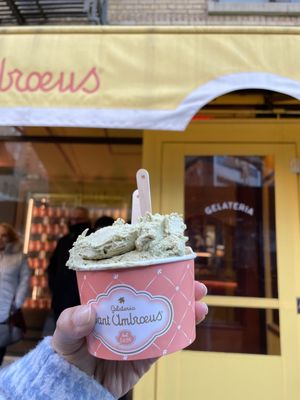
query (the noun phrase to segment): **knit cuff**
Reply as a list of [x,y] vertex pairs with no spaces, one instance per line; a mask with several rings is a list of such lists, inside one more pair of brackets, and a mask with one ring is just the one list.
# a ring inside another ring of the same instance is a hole
[[14,399],[18,398],[34,400],[53,400],[78,399],[93,400],[97,399],[106,400],[115,400],[113,396],[95,380],[73,365],[69,363],[56,353],[54,351],[51,345],[51,337],[47,337],[33,350],[25,356],[7,367],[0,370],[0,399],[2,394],[7,399]]

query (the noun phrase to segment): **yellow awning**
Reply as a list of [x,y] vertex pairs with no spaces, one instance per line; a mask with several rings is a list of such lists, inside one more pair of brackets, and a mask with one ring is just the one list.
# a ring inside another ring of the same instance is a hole
[[90,27],[77,27],[0,28],[0,125],[67,126],[183,130],[195,113],[204,105],[219,96],[239,89],[263,89],[277,91],[300,99],[300,28],[277,28],[161,27],[154,28],[124,27]]

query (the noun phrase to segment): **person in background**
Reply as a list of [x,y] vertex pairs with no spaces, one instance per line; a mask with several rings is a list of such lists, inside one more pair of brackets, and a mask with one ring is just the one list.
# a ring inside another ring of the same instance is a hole
[[75,306],[80,304],[80,300],[75,271],[70,269],[65,265],[69,257],[69,252],[77,238],[85,229],[91,229],[91,225],[89,217],[89,213],[87,209],[83,207],[76,207],[71,212],[69,223],[69,233],[61,238],[59,240],[50,260],[48,268],[48,277],[49,287],[52,294],[52,306],[55,322],[56,322],[61,312],[67,308]]
[[[88,352],[85,338],[92,330],[95,324],[96,318],[95,310],[90,305],[82,305],[65,310],[59,318],[53,337],[47,337],[32,351],[22,358],[0,371],[0,399],[47,400],[67,399],[78,400],[111,400],[118,399],[132,388],[151,367],[157,359],[151,359],[131,361],[114,361],[95,358]],[[208,311],[207,305],[200,300],[206,295],[207,291],[205,285],[195,281],[195,311],[196,323],[203,321]]]
[[105,215],[100,217],[95,221],[94,226],[94,230],[96,231],[104,227],[110,226],[115,222],[113,218]]
[[[6,322],[13,313],[20,309],[24,302],[28,291],[28,286],[30,275],[30,271],[28,267],[26,259],[23,255],[22,244],[19,236],[12,226],[6,223],[0,223],[0,324]],[[0,364],[1,366],[6,351],[6,347],[0,347]]]

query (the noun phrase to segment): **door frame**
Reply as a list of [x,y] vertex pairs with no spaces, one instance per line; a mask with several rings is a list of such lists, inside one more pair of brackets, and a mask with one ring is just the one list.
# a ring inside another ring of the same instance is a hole
[[[277,148],[281,144],[289,144],[294,146],[295,157],[298,157],[300,145],[299,132],[300,122],[291,120],[287,122],[263,120],[258,121],[240,120],[232,121],[214,121],[196,122],[190,125],[186,132],[182,133],[162,132],[145,132],[144,136],[143,159],[143,165],[150,172],[153,208],[155,212],[169,212],[171,206],[163,195],[163,183],[164,175],[163,164],[166,154],[165,149],[168,144],[179,144],[183,155],[185,149],[192,144],[194,147],[200,144],[207,148],[221,149],[229,145],[250,147],[257,149],[258,144],[262,150],[275,144]],[[299,337],[300,329],[300,315],[295,319],[296,307],[295,295],[288,301],[273,299],[256,299],[252,306],[261,307],[277,308],[278,302],[282,301],[286,311],[286,316],[281,318],[281,327],[286,325],[287,329],[281,329],[281,335],[282,353],[289,354],[289,359],[283,363],[282,373],[284,395],[284,399],[289,400],[296,399],[294,391],[288,389],[297,385],[300,391],[300,384],[296,383],[298,381],[300,360],[299,351],[295,352],[292,342],[286,339],[293,334],[293,343],[298,343],[296,337]],[[144,378],[134,391],[134,400],[147,399],[156,400],[172,398],[176,399],[176,392],[178,388],[172,379],[173,389],[161,390],[162,383],[167,381],[168,376],[183,370],[178,366],[184,364],[188,369],[188,362],[184,354],[193,352],[179,352],[174,355],[161,359],[148,376]],[[292,234],[290,228],[286,226],[285,221],[276,221],[279,238],[276,240],[285,241],[284,246],[290,246],[292,236],[295,243],[299,242],[299,205],[296,199],[292,199],[295,203],[292,208],[297,210]],[[226,299],[221,296],[207,296],[208,305],[220,304],[221,299],[224,306],[236,305],[239,300],[239,306],[249,306],[248,300],[244,298],[238,299]],[[295,294],[300,295],[300,271],[296,269],[294,275],[289,277],[292,285],[296,282]],[[296,260],[300,261],[300,254],[296,244],[290,255],[293,265],[297,265]],[[282,293],[289,294],[289,285],[282,285],[278,284],[282,299]],[[205,362],[215,361],[219,353],[211,353],[211,358]],[[265,356],[253,355],[249,365],[249,374],[251,362]],[[168,155],[177,158],[178,163],[181,156],[176,152]],[[297,187],[299,192],[299,176],[293,175],[292,179],[297,180]],[[200,353],[203,360],[203,352],[194,352],[193,357],[198,358]],[[272,356],[272,365],[280,361],[275,361],[276,356]],[[237,354],[232,359],[238,359],[244,355]],[[297,320],[292,329],[290,320]],[[181,179],[176,170],[177,183]],[[278,258],[278,266],[284,262]],[[145,393],[151,393],[151,397],[145,397]],[[277,212],[282,215],[283,209]],[[244,154],[249,154],[246,150]],[[173,190],[171,186],[168,190]]]

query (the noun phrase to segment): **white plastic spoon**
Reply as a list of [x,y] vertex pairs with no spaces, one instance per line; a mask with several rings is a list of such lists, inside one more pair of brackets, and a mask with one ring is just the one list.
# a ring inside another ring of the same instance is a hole
[[148,212],[152,213],[151,198],[149,172],[145,169],[141,169],[137,171],[136,176],[138,190],[141,216],[143,216]]
[[141,216],[140,201],[139,197],[139,193],[137,189],[133,192],[132,197],[132,209],[131,220],[131,224],[136,224]]

